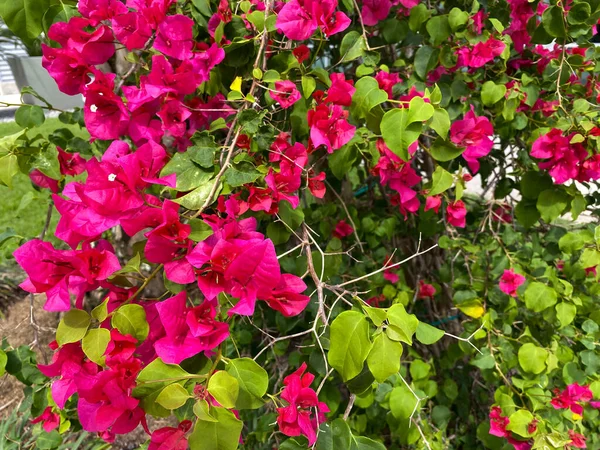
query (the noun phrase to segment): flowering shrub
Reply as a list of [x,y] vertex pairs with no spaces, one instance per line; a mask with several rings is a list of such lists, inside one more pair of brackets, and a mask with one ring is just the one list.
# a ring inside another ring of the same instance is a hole
[[[140,427],[147,431],[150,450],[259,449],[509,448],[528,449],[600,448],[600,437],[594,425],[600,413],[598,278],[600,231],[592,223],[599,198],[593,187],[600,176],[598,113],[600,52],[590,43],[600,18],[598,1],[419,2],[411,0],[312,0],[270,1],[81,0],[44,15],[45,36],[43,64],[63,93],[84,95],[84,110],[60,113],[62,122],[85,125],[92,139],[87,143],[58,130],[45,142],[34,131],[45,120],[41,106],[21,106],[16,121],[26,130],[1,140],[0,180],[8,186],[16,172],[25,171],[38,188],[52,190],[52,205],[59,215],[54,244],[41,237],[24,242],[13,255],[27,276],[21,288],[46,297],[44,309],[62,314],[50,363],[37,365],[32,350],[4,345],[6,370],[30,387],[34,420],[60,444],[60,433],[77,426],[109,442]],[[172,426],[156,427],[150,417],[174,417]],[[115,74],[105,68],[118,58],[128,64]],[[19,24],[4,10],[9,27]]]

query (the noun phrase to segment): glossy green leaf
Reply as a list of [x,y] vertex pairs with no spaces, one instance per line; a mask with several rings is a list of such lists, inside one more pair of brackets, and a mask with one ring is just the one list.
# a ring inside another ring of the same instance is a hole
[[56,335],[56,341],[61,346],[67,344],[81,341],[86,334],[90,325],[91,321],[89,314],[85,311],[77,309],[72,309],[67,312],[59,323]]
[[371,342],[369,336],[369,325],[364,315],[356,311],[345,311],[338,316],[332,323],[330,329],[330,346],[328,356],[329,364],[341,374],[343,381],[348,381],[356,376],[362,371],[364,363],[371,349]]

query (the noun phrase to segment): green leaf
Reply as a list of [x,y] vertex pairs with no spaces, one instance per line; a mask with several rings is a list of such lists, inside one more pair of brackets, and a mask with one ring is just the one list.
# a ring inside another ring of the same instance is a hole
[[541,216],[534,203],[533,204],[526,199],[522,199],[517,205],[515,209],[515,215],[517,219],[525,228],[529,228],[535,224],[539,220]]
[[424,3],[419,3],[414,7],[410,10],[409,25],[410,29],[414,32],[418,32],[422,25],[429,18],[431,14],[427,7]]
[[301,82],[303,94],[306,99],[310,98],[310,97],[316,88],[316,81],[314,77],[308,76],[302,76]]
[[561,7],[555,6],[551,6],[545,10],[542,15],[542,24],[544,28],[549,35],[553,37],[562,38],[566,37],[566,32],[563,12]]
[[90,329],[82,340],[82,350],[89,359],[97,364],[102,365],[104,364],[104,354],[111,339],[110,331],[105,328]]
[[522,437],[529,437],[532,435],[528,431],[528,427],[530,423],[534,420],[533,414],[527,410],[518,410],[509,416],[509,423],[506,427],[506,429],[512,431],[516,434]]
[[578,2],[571,5],[567,17],[569,24],[581,24],[586,22],[590,17],[592,12],[590,4],[585,2]]
[[203,399],[196,401],[193,407],[193,411],[196,416],[201,420],[212,422],[217,422],[218,420],[211,415],[210,408],[211,408],[207,401]]
[[339,418],[329,423],[320,424],[316,450],[330,450],[347,449],[350,447],[351,435],[350,429],[347,423],[343,419]]
[[108,298],[106,298],[103,302],[94,308],[91,313],[92,318],[100,322],[103,322],[108,316]]
[[[210,196],[212,188],[214,183],[214,179],[210,179],[209,181],[183,196],[173,200],[174,202],[179,204],[185,208],[191,210],[196,210],[200,209]],[[220,188],[216,189],[215,196],[219,194]]]
[[449,24],[452,31],[456,31],[460,29],[466,25],[469,19],[469,14],[466,12],[459,9],[455,7],[450,10],[448,17]]
[[134,397],[141,399],[141,405],[145,412],[156,416],[165,417],[171,413],[156,402],[158,396],[166,386],[174,383],[178,380],[190,379],[190,374],[177,365],[169,364],[165,364],[159,357],[145,367],[138,375],[133,393]]
[[560,250],[568,254],[571,254],[583,248],[586,242],[584,233],[580,232],[569,232],[562,236],[558,242]]
[[79,309],[73,309],[68,311],[60,322],[57,329],[56,338],[57,343],[61,346],[70,343],[80,342],[86,334],[91,322],[91,319],[87,312]]
[[541,192],[553,188],[553,182],[551,177],[546,172],[539,172],[531,171],[524,174],[520,182],[522,196],[530,199],[537,199]]
[[430,190],[428,194],[430,196],[438,195],[446,191],[452,186],[454,179],[453,175],[448,172],[440,166],[437,166],[435,170],[432,175],[432,185]]
[[414,66],[416,74],[423,80],[426,80],[427,74],[437,66],[439,54],[439,50],[433,48],[429,46],[421,46],[415,54],[414,62]]
[[23,128],[31,128],[35,127],[40,126],[45,122],[45,116],[43,110],[40,106],[32,105],[23,105],[16,110],[15,117],[15,122]]
[[262,174],[255,169],[251,164],[238,164],[237,167],[233,165],[226,170],[224,175],[227,183],[232,187],[239,187],[252,182],[256,181]]
[[408,419],[417,407],[419,402],[415,396],[410,391],[405,385],[395,387],[391,392],[389,399],[390,410],[396,419]]
[[205,222],[199,219],[190,219],[188,222],[191,228],[191,232],[189,236],[190,239],[196,242],[200,242],[203,241],[209,237],[214,233],[211,227]]
[[571,213],[573,220],[577,220],[577,219],[582,212],[586,210],[587,206],[587,202],[584,196],[580,194],[576,194],[573,198],[571,202]]
[[388,311],[388,318],[389,326],[387,330],[386,330],[390,338],[394,340],[398,340],[406,343],[412,346],[412,337],[416,331],[419,321],[414,314],[410,314],[406,312],[405,307],[401,304],[393,304]]
[[260,366],[250,358],[238,358],[230,361],[226,368],[227,373],[236,379],[239,384],[239,394],[236,403],[236,409],[255,409],[261,407],[265,402],[261,399],[266,393],[268,388],[269,380],[267,372]]
[[243,426],[243,422],[237,419],[233,413],[223,408],[212,408],[212,413],[217,421],[212,421],[198,420],[195,425],[193,431],[189,437],[188,441],[190,450],[237,450],[240,437]]
[[409,161],[408,147],[417,140],[421,133],[422,129],[422,124],[418,123],[409,124],[408,119],[408,111],[405,109],[392,109],[384,114],[381,124],[381,130],[384,141],[391,151],[405,161]]
[[548,286],[540,282],[531,282],[528,286],[524,294],[524,298],[527,308],[535,312],[540,312],[550,307],[554,306],[557,302],[557,295],[555,290]]
[[192,160],[192,156],[199,160],[201,151],[188,149],[188,151],[183,153],[176,153],[161,171],[161,178],[172,174],[176,174],[176,190],[183,192],[191,191],[207,183],[213,176],[213,171],[204,169],[199,166]]
[[441,137],[435,140],[430,149],[431,155],[436,161],[444,162],[452,160],[458,157],[465,151],[465,147],[457,147],[452,143],[448,141],[443,140]]
[[371,349],[371,342],[369,338],[369,325],[364,315],[356,311],[344,311],[332,323],[330,329],[330,346],[328,356],[328,360],[331,366],[340,373],[344,381],[348,381],[361,373],[365,361]]
[[567,206],[570,198],[569,195],[562,190],[558,189],[549,189],[540,193],[536,206],[541,215],[541,217],[545,222],[550,223],[561,215]]
[[499,101],[504,98],[507,90],[505,85],[496,84],[491,80],[484,83],[482,87],[481,96],[482,101],[484,105],[489,106],[493,105]]
[[548,351],[531,343],[527,343],[519,348],[518,355],[518,361],[523,370],[529,373],[538,374],[542,373],[546,367],[546,361],[548,357]]
[[190,395],[186,389],[182,385],[177,383],[173,383],[163,388],[156,398],[156,402],[161,406],[168,410],[173,410],[183,406],[190,397]]
[[381,308],[371,307],[363,304],[362,307],[363,309],[376,327],[380,327],[387,318],[387,311]]
[[31,44],[33,40],[39,37],[43,30],[42,21],[43,17],[50,5],[50,0],[3,0],[0,4],[0,15],[9,29],[26,43]]
[[446,139],[450,128],[451,124],[448,112],[442,108],[436,108],[434,112],[433,116],[429,125],[440,137],[442,139]]
[[125,335],[130,335],[134,337],[140,342],[145,340],[149,332],[149,326],[146,317],[145,309],[140,305],[134,304],[127,304],[120,307],[115,311],[111,321],[111,325]]
[[212,375],[209,381],[207,389],[210,394],[215,398],[219,404],[226,408],[233,408],[235,407],[239,392],[239,384],[238,380],[224,371],[218,371]]
[[441,330],[423,322],[419,322],[418,326],[416,330],[416,339],[422,343],[422,344],[429,345],[433,344],[441,339],[446,333],[442,330]]
[[357,119],[362,119],[366,118],[372,108],[388,100],[388,96],[386,92],[380,89],[377,80],[372,77],[363,77],[355,84],[356,91],[352,97],[352,103],[350,109],[352,116]]
[[440,16],[435,16],[428,20],[426,24],[426,28],[431,38],[431,41],[434,46],[438,46],[448,39],[452,31],[449,25],[448,17],[445,15]]
[[405,39],[408,33],[408,25],[406,21],[402,21],[395,18],[391,18],[383,22],[383,27],[382,31],[384,39],[387,43],[392,44],[398,43]]
[[570,303],[562,302],[555,306],[557,317],[560,323],[562,328],[572,323],[576,315],[577,310],[576,306]]
[[12,188],[12,180],[15,175],[19,172],[18,159],[15,154],[9,154],[0,158],[0,182],[10,188]]
[[341,180],[346,176],[354,164],[358,157],[359,152],[357,150],[355,144],[348,144],[328,156],[328,165],[334,175]]
[[585,268],[595,267],[600,264],[600,251],[590,248],[586,248],[580,256],[579,263]]
[[214,165],[214,158],[217,147],[213,136],[204,131],[205,132],[197,133],[192,137],[193,146],[188,148],[186,152],[189,156],[189,159],[193,162],[204,168],[211,169]]
[[386,447],[382,443],[378,442],[366,437],[360,436],[356,437],[352,435],[352,440],[350,450],[386,450]]
[[7,355],[4,350],[0,349],[0,376],[2,376],[4,375],[6,371],[6,367],[7,361],[8,360]]
[[348,62],[358,58],[364,55],[366,48],[366,43],[363,36],[359,33],[355,31],[350,31],[344,35],[340,48],[340,53],[342,56],[341,62]]
[[390,376],[398,372],[400,368],[400,358],[402,354],[403,348],[401,343],[389,339],[385,333],[380,333],[374,340],[371,350],[367,358],[367,363],[372,374],[378,382],[383,382]]
[[50,450],[58,448],[62,441],[62,437],[56,429],[49,433],[43,432],[38,435],[35,440],[34,444],[36,449],[43,450]]

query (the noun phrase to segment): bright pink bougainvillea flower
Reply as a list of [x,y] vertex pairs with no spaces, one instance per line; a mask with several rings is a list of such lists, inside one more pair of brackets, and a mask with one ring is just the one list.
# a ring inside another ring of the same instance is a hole
[[459,228],[464,228],[466,225],[466,219],[467,211],[464,203],[461,199],[452,203],[448,204],[446,210],[448,223],[453,226]]
[[47,406],[41,415],[31,420],[31,424],[41,423],[44,430],[48,433],[55,429],[59,427],[60,423],[60,417],[59,413],[53,412],[53,407]]
[[193,424],[188,419],[180,423],[177,428],[171,427],[165,427],[155,430],[151,435],[148,450],[186,450],[188,447],[188,441],[185,434],[190,430]]
[[[510,421],[508,417],[502,415],[502,409],[498,406],[493,406],[489,415],[490,421],[490,429],[489,433],[494,436],[506,438],[509,443],[517,450],[531,450],[532,444],[528,441],[521,441],[513,438],[511,432],[507,428],[510,423]],[[534,426],[537,423],[534,418]]]
[[277,19],[276,26],[279,32],[283,33],[288,38],[294,40],[305,40],[311,37],[319,27],[324,35],[328,37],[334,34],[344,31],[351,23],[350,19],[342,11],[336,11],[338,4],[338,0],[292,0],[285,4],[279,13]]
[[289,404],[282,408],[277,409],[278,415],[277,422],[281,432],[290,437],[303,435],[307,437],[310,445],[313,445],[316,441],[316,431],[318,428],[318,424],[325,422],[325,413],[329,412],[329,409],[325,403],[319,401],[316,392],[310,386],[314,379],[314,375],[305,372],[308,367],[304,362],[301,367],[292,374],[286,377],[283,382],[284,388],[281,394],[281,398]]
[[349,224],[344,220],[340,220],[336,225],[332,233],[333,236],[339,239],[346,237],[350,235],[354,232],[354,230],[350,224]]
[[436,289],[433,285],[429,284],[422,280],[419,281],[419,286],[418,297],[419,299],[432,298],[434,297],[436,293]]
[[458,146],[466,148],[462,155],[473,173],[477,173],[480,166],[479,159],[488,155],[493,147],[492,137],[494,132],[493,128],[489,120],[485,117],[475,115],[473,108],[465,114],[464,119],[453,122],[450,129],[450,138],[452,142]]
[[281,105],[282,108],[286,109],[290,107],[300,99],[301,95],[296,86],[292,81],[284,80],[286,81],[279,81],[275,82],[274,86],[274,90],[269,91],[272,98]]
[[526,280],[524,276],[517,273],[512,269],[504,271],[500,279],[499,286],[501,291],[510,296],[515,297],[517,296],[517,290]]

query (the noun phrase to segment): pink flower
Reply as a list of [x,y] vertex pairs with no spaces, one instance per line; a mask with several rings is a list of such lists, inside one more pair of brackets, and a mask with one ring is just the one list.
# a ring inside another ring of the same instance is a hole
[[555,396],[551,401],[552,406],[556,409],[570,409],[574,414],[583,415],[583,408],[582,403],[590,402],[594,396],[587,385],[582,386],[577,383],[574,383],[567,386],[565,390],[561,391],[557,389],[554,391]]
[[191,53],[193,45],[193,27],[194,23],[192,19],[186,16],[180,14],[168,16],[159,24],[157,35],[153,45],[156,50],[168,56],[181,60],[188,59]]
[[132,396],[136,378],[142,367],[140,360],[132,358],[127,361],[111,367],[96,374],[80,374],[76,379],[77,391],[79,398],[77,409],[79,419],[84,431],[106,433],[109,438],[115,434],[126,434],[134,430],[146,416],[139,404],[139,400]]
[[263,299],[271,308],[280,312],[286,317],[292,317],[298,315],[306,308],[310,301],[310,297],[302,294],[307,288],[306,284],[297,276],[289,274],[282,274],[278,285],[272,290],[270,294]]
[[79,153],[69,153],[65,151],[61,148],[57,146],[58,155],[58,159],[60,167],[61,174],[67,176],[67,175],[72,176],[79,175],[85,171],[85,165],[86,161],[81,157]]
[[310,54],[310,50],[307,45],[302,44],[292,50],[292,53],[297,60],[299,64],[301,64],[309,58]]
[[271,97],[277,102],[279,103],[282,108],[287,109],[295,103],[302,97],[296,86],[292,81],[284,80],[286,81],[279,81],[275,82],[275,89],[270,92]]
[[377,81],[380,89],[386,91],[388,98],[393,98],[393,91],[392,93],[393,86],[401,82],[402,81],[397,73],[392,73],[386,72],[382,70],[378,72],[375,78]]
[[458,56],[457,67],[468,67],[473,69],[482,67],[496,57],[502,54],[506,46],[503,42],[491,36],[486,42],[479,42],[472,47],[474,48],[464,47],[460,48],[457,52]]
[[429,298],[433,298],[436,293],[436,290],[434,286],[425,282],[421,279],[419,282],[419,287],[418,298],[421,299]]
[[517,296],[517,290],[525,281],[525,277],[517,273],[515,273],[513,269],[505,270],[503,274],[500,279],[499,286],[501,291],[510,296],[515,297]]
[[371,26],[377,25],[381,21],[387,18],[391,8],[392,4],[391,0],[363,0],[362,5],[362,10],[361,12],[364,25]]
[[343,73],[334,72],[330,74],[331,86],[328,90],[324,101],[330,103],[343,106],[350,106],[352,102],[352,97],[356,90],[353,85],[353,80],[346,80]]
[[[509,418],[502,415],[502,409],[498,406],[492,406],[490,414],[490,434],[499,437],[503,437],[517,450],[530,450],[532,446],[528,441],[520,441],[513,438],[510,431],[506,429],[510,422]],[[537,425],[537,420],[534,419],[528,428]]]
[[84,119],[88,130],[92,138],[106,140],[118,139],[127,129],[129,116],[121,98],[114,93],[114,84],[115,74],[104,74],[98,70],[93,70],[95,80],[85,88],[85,96]]
[[289,404],[282,408],[277,409],[278,415],[277,422],[281,432],[287,436],[298,436],[303,435],[307,437],[311,447],[316,441],[316,432],[318,425],[325,422],[325,413],[330,411],[325,403],[319,401],[316,392],[310,387],[315,377],[309,373],[305,373],[307,366],[304,362],[301,367],[295,372],[284,379],[284,388],[280,397]]
[[81,308],[85,293],[95,289],[113,273],[121,268],[112,246],[105,241],[100,241],[96,248],[90,248],[89,244],[84,245],[82,250],[56,250],[51,243],[35,239],[26,243],[14,252],[15,259],[29,276],[20,286],[28,292],[37,293],[46,293],[47,299],[44,309],[48,311],[67,311],[71,308],[70,293],[76,294],[77,299],[77,306]]
[[412,188],[421,182],[421,178],[412,167],[410,162],[406,162],[402,160],[387,147],[382,139],[379,139],[376,145],[381,155],[376,165],[372,168],[372,173],[380,178],[381,184],[389,187],[398,193],[390,199],[393,204],[399,206],[400,211],[406,218],[409,213],[413,214],[418,211],[420,204],[416,191]]
[[464,228],[466,225],[466,219],[467,211],[464,202],[460,200],[453,203],[449,203],[446,210],[448,223],[453,226],[459,228]]
[[331,105],[321,104],[314,109],[308,111],[308,124],[310,128],[310,136],[312,145],[316,148],[322,145],[326,147],[328,153],[332,153],[350,141],[354,135],[356,128],[348,123],[347,118],[349,113],[336,104]]
[[354,230],[345,220],[341,220],[336,224],[335,228],[332,233],[333,236],[339,239],[341,239],[350,235],[354,232]]
[[425,205],[424,211],[433,210],[436,214],[438,213],[442,203],[442,200],[440,196],[429,196],[431,197],[427,197]]
[[51,388],[52,397],[59,409],[63,409],[67,401],[77,390],[75,380],[83,374],[96,374],[100,367],[87,359],[81,348],[81,343],[66,344],[59,348],[57,343],[53,342],[49,346],[52,350],[56,350],[49,365],[38,365],[38,369],[46,376],[51,378],[58,377],[59,379],[53,381]]
[[395,284],[399,282],[400,278],[398,274],[391,269],[389,269],[384,271],[383,278],[393,284]]
[[43,173],[39,169],[35,169],[29,173],[29,177],[32,182],[36,185],[42,188],[48,189],[56,195],[59,191],[59,181],[49,177]]
[[95,25],[100,22],[128,12],[128,10],[125,5],[118,0],[80,0],[77,6],[78,10],[83,17],[91,19],[93,24]]
[[548,169],[549,174],[554,178],[555,183],[562,184],[572,179],[591,177],[596,176],[594,163],[595,159],[591,159],[587,166],[581,164],[587,158],[588,154],[585,148],[580,143],[574,144],[570,144],[571,136],[563,136],[562,131],[553,128],[549,133],[541,136],[533,143],[531,153],[532,157],[548,160],[539,163],[539,167],[544,170]]
[[282,33],[288,38],[294,40],[305,40],[311,37],[316,30],[320,28],[326,37],[327,37],[345,30],[351,23],[350,19],[341,11],[335,11],[338,4],[338,0],[325,0],[321,1],[313,0],[291,0],[283,6],[278,15],[276,24],[278,31]]
[[480,166],[478,159],[488,155],[493,146],[492,138],[494,131],[490,122],[486,117],[480,116],[476,116],[473,109],[466,113],[463,120],[458,120],[451,124],[450,135],[451,141],[457,145],[466,148],[462,155],[473,173],[477,173]]
[[192,421],[186,420],[180,423],[177,428],[169,427],[164,427],[156,430],[151,434],[148,450],[186,450],[188,447],[188,441],[185,435],[192,428]]
[[186,306],[186,293],[182,292],[173,297],[157,303],[156,308],[166,335],[158,340],[153,344],[157,354],[164,362],[176,364],[201,352],[211,351],[215,348],[229,336],[228,325],[215,320],[216,312],[210,302],[205,300],[202,305],[191,309]]
[[112,20],[112,28],[117,39],[130,51],[137,49],[143,49],[148,41],[152,36],[152,28],[145,17],[141,14],[133,12],[128,12],[128,13],[115,16]]
[[129,335],[123,335],[116,329],[110,329],[111,338],[103,355],[106,357],[106,364],[109,366],[117,365],[127,361],[132,358],[137,346],[137,339]]
[[42,65],[56,82],[60,91],[69,95],[76,95],[83,92],[85,87],[91,80],[90,74],[91,70],[89,65],[83,60],[80,54],[76,51],[68,49],[58,49],[50,47],[42,43]]
[[323,198],[326,193],[326,186],[324,182],[326,176],[325,172],[321,172],[317,175],[309,178],[308,182],[308,186],[311,194],[317,198]]
[[90,32],[86,31],[92,22],[87,19],[79,17],[72,17],[68,23],[62,22],[58,22],[52,25],[48,32],[48,37],[57,42],[64,48],[78,52],[85,63],[89,65],[98,65],[107,62],[115,53],[114,37],[111,29],[107,25],[102,25]]
[[490,429],[489,433],[494,436],[501,437],[505,437],[511,433],[507,432],[506,428],[510,422],[508,417],[502,416],[502,409],[498,406],[493,406],[489,415],[490,421]]
[[42,422],[43,423],[42,428],[48,433],[57,428],[60,424],[60,416],[58,413],[54,412],[52,406],[47,406],[40,416],[31,420],[31,423],[34,424]]
[[570,449],[571,447],[578,448],[587,448],[586,443],[586,437],[583,435],[574,431],[575,430],[568,430],[569,438],[571,441],[567,445]]

